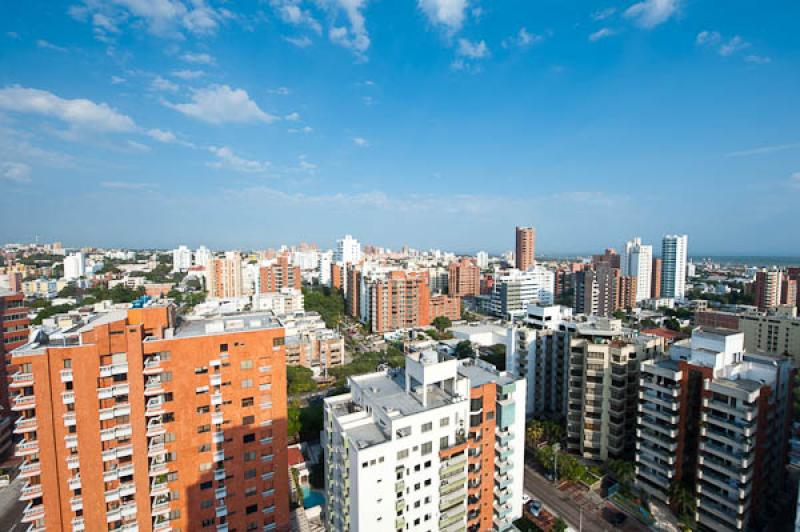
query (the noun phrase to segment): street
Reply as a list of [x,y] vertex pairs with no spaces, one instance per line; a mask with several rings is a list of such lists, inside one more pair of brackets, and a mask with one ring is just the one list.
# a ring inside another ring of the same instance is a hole
[[11,481],[10,485],[0,489],[0,530],[12,532],[21,531],[27,529],[29,525],[20,523],[23,511],[27,504],[25,501],[19,501],[19,497],[24,480],[18,477]]
[[[578,494],[559,490],[549,481],[537,473],[526,463],[524,477],[524,488],[533,498],[542,501],[546,508],[565,521],[573,530],[578,530],[580,524],[583,532],[600,532],[618,530],[601,516],[606,504],[598,495],[589,495],[585,492]],[[633,531],[644,531],[648,529],[629,515],[621,530]],[[579,509],[583,507],[582,523]]]

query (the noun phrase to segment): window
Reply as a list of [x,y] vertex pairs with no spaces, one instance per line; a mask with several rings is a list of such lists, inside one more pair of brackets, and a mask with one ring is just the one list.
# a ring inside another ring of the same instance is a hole
[[208,368],[204,366],[202,367],[198,367],[194,368],[194,372],[196,375],[207,374],[208,372]]
[[211,508],[213,505],[213,501],[209,499],[210,500],[203,500],[200,505],[202,509],[204,509]]
[[211,445],[209,444],[203,444],[199,446],[198,451],[199,452],[209,452],[211,449]]
[[72,359],[65,359],[63,360],[64,368],[67,369],[71,369],[72,367]]
[[252,487],[247,487],[244,492],[246,497],[254,496],[257,492],[257,488],[254,486],[250,486]]
[[253,367],[253,362],[250,358],[245,360],[241,360],[240,363],[240,369],[246,370],[247,369],[252,369]]
[[449,417],[445,417],[440,419],[440,427],[444,427],[449,425],[449,421],[450,421]]
[[220,344],[220,353],[226,353],[228,350],[228,344],[226,343],[224,344]]
[[[430,486],[432,482],[432,480],[431,479],[427,479],[424,481],[424,485],[426,486]],[[429,502],[429,500],[425,501],[428,502]]]
[[430,468],[432,466],[432,462],[429,460],[425,462],[424,465],[425,468]]
[[401,460],[407,458],[409,454],[408,448],[397,452],[397,460]]
[[212,481],[205,481],[200,484],[200,489],[203,490],[210,489],[212,486]]
[[202,425],[197,427],[197,432],[198,434],[203,433],[210,432],[211,428],[210,425],[206,424],[207,425]]
[[242,407],[246,407],[253,406],[254,402],[254,398],[252,397],[246,397],[241,400],[241,405]]
[[423,456],[431,453],[432,451],[432,442],[427,442],[423,444],[421,449],[421,453]]
[[210,463],[201,463],[199,467],[200,472],[205,472],[211,470],[212,466],[212,464]]
[[489,420],[494,420],[495,418],[495,413],[494,411],[490,411],[486,413],[486,419]]
[[255,460],[258,454],[254,451],[248,451],[244,453],[244,461],[246,462]]
[[284,345],[285,344],[285,340],[284,337],[280,337],[278,338],[274,338],[273,341],[273,347],[279,347]]
[[440,449],[445,449],[448,447],[449,443],[449,437],[447,436],[443,436],[440,440]]
[[196,410],[198,414],[202,414],[209,413],[210,411],[210,407],[207,405],[198,407],[197,408]]
[[254,385],[252,379],[243,379],[241,382],[241,388],[244,389],[250,388]]
[[255,433],[250,433],[243,436],[243,443],[250,443],[255,441]]
[[244,479],[251,479],[255,477],[256,477],[257,471],[256,473],[256,469],[249,469],[251,470],[246,470],[244,473]]
[[422,425],[422,432],[424,433],[428,432],[432,430],[432,422],[429,422]]
[[254,416],[252,415],[248,415],[250,416],[244,416],[242,420],[242,423],[245,425],[250,425],[254,423]]
[[250,514],[254,513],[258,511],[258,506],[256,505],[250,505],[246,507],[246,514]]

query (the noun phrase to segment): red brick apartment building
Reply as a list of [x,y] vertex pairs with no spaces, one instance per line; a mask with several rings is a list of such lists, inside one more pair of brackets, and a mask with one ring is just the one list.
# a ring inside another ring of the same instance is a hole
[[26,479],[20,499],[28,501],[22,520],[34,530],[115,531],[212,531],[289,530],[286,415],[286,385],[284,331],[266,314],[249,314],[179,322],[171,305],[104,313],[68,332],[40,338],[15,350],[11,358],[18,370],[13,376],[11,408],[21,415],[16,426],[23,439],[17,446],[17,454],[24,459],[20,475]]
[[280,255],[275,263],[269,266],[259,268],[260,284],[260,293],[278,292],[283,288],[290,288],[301,289],[301,269],[296,266],[291,266],[288,255]]
[[9,376],[13,373],[10,352],[17,347],[26,343],[29,335],[29,328],[28,309],[25,305],[23,294],[0,290],[0,335],[3,339],[0,343],[0,458],[5,457],[11,450],[14,413],[10,408],[9,385]]
[[480,295],[481,289],[480,269],[473,260],[467,258],[463,258],[458,261],[450,263],[448,267],[448,294],[451,296],[459,296],[459,297]]

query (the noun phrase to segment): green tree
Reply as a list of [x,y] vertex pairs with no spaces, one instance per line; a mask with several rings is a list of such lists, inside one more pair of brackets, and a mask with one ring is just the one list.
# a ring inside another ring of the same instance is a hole
[[633,462],[619,459],[610,459],[607,465],[608,470],[619,483],[628,488],[632,485],[635,477],[635,463]]
[[74,297],[78,297],[79,293],[77,286],[73,283],[69,283],[63,288],[58,292],[57,297],[61,298]]
[[506,371],[506,346],[503,344],[494,344],[489,349],[489,354],[484,355],[482,358],[494,366],[500,371]]
[[567,524],[566,523],[562,518],[558,517],[555,521],[553,525],[552,531],[555,532],[565,532],[568,528]]
[[317,385],[313,378],[313,370],[300,366],[287,366],[286,370],[287,374],[287,389],[289,395],[294,395],[316,391]]
[[668,488],[668,495],[671,507],[675,513],[683,523],[691,525],[694,521],[694,517],[696,506],[696,500],[690,488],[678,481],[673,481]]
[[318,289],[303,288],[304,302],[304,307],[306,311],[313,311],[319,313],[328,328],[336,328],[345,316],[345,302],[340,290],[332,290],[327,287]]
[[302,427],[300,419],[300,410],[299,403],[294,401],[287,407],[287,435],[289,439],[293,439],[299,434]]
[[463,340],[457,344],[454,350],[454,354],[456,358],[461,359],[471,357],[475,354],[470,341],[468,340]]
[[668,318],[665,322],[665,327],[673,331],[680,331],[681,329],[680,324],[678,320],[674,318]]
[[433,319],[432,324],[440,333],[448,329],[452,326],[452,322],[448,317],[444,316],[439,316]]
[[31,322],[32,325],[41,325],[42,321],[47,318],[51,317],[57,314],[65,313],[76,307],[69,304],[62,304],[64,305],[48,306],[43,308],[38,312],[36,316]]

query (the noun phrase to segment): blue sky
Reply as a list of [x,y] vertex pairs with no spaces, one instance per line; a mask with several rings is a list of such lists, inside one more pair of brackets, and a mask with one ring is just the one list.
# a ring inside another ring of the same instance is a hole
[[216,2],[209,0],[78,0],[5,2],[0,15],[0,241],[60,240],[67,245],[172,246],[179,244],[258,248],[305,240],[328,246],[344,232],[380,245],[499,251],[512,248],[514,224],[536,225],[542,252],[592,252],[639,234],[655,244],[664,233],[688,232],[691,253],[798,254],[800,189],[800,39],[796,28],[800,4],[789,1],[632,0],[599,2],[555,0],[277,0]]

